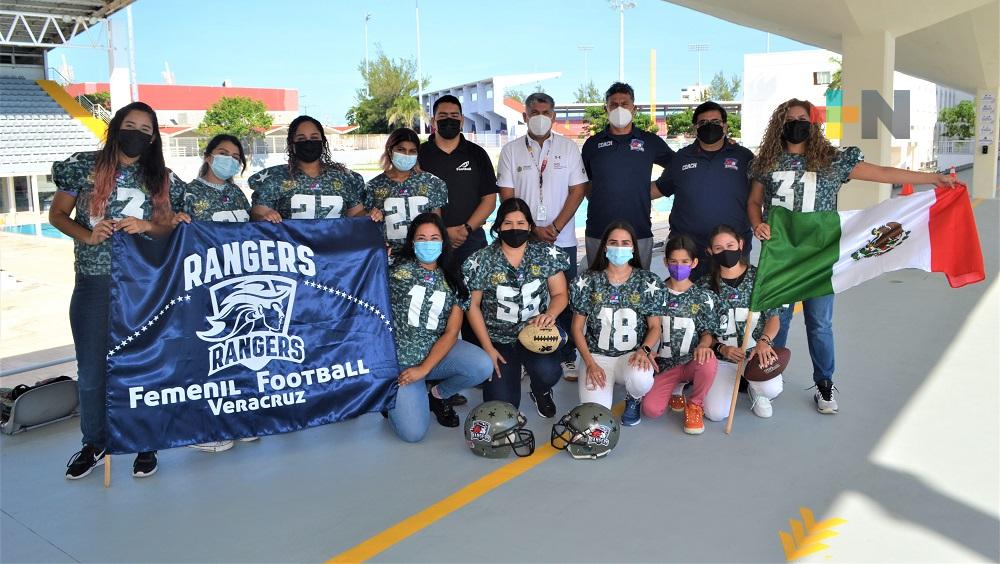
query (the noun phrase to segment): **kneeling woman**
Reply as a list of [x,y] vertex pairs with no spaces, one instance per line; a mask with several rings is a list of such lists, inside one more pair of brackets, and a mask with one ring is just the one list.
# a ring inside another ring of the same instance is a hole
[[643,269],[637,251],[635,231],[627,222],[614,222],[606,229],[589,270],[578,278],[571,286],[573,317],[573,336],[586,367],[586,377],[578,380],[581,403],[593,402],[611,408],[614,384],[624,384],[626,392],[622,424],[630,426],[640,423],[640,400],[653,386],[654,366],[651,354],[660,337],[660,309],[662,282],[656,274]]
[[679,383],[693,382],[692,389],[684,407],[684,433],[700,434],[704,431],[703,416],[703,403],[715,377],[717,362],[711,348],[718,323],[712,296],[708,291],[693,285],[689,275],[698,264],[696,243],[687,235],[678,235],[666,241],[665,260],[669,275],[662,298],[661,311],[662,342],[657,356],[658,372],[653,387],[644,400],[642,410],[645,415],[652,418],[660,417],[667,409],[672,392]]
[[[463,317],[459,303],[467,298],[467,292],[462,281],[438,266],[451,248],[443,221],[435,213],[422,213],[410,223],[405,241],[389,274],[389,280],[398,362],[403,369],[398,379],[399,386],[395,406],[387,415],[398,437],[408,442],[419,442],[426,433],[429,423],[429,406],[442,426],[457,427],[460,420],[452,407],[443,399],[480,383],[489,378],[492,368],[491,360],[481,348],[458,339]],[[428,391],[424,381],[437,382]]]
[[[712,255],[711,275],[703,278],[699,285],[711,292],[716,301],[716,309],[719,320],[718,341],[713,348],[719,361],[717,375],[705,399],[703,415],[714,422],[728,417],[738,365],[743,358],[742,346],[756,272],[756,268],[748,265],[742,253],[744,241],[730,226],[720,224],[710,236],[708,252]],[[755,317],[752,335],[755,342],[747,362],[758,362],[761,367],[770,366],[778,357],[771,345],[780,328],[780,308],[766,311]],[[779,373],[772,379],[761,382],[747,382],[753,414],[765,418],[772,416],[771,400],[779,395],[784,387],[782,377]]]
[[490,245],[474,253],[463,265],[465,278],[471,292],[469,323],[486,352],[492,359],[494,373],[483,389],[484,401],[496,400],[508,402],[519,408],[521,393],[521,365],[525,367],[531,383],[531,396],[541,417],[550,418],[557,413],[550,389],[559,381],[562,373],[559,354],[538,354],[529,351],[517,342],[518,333],[529,323],[544,327],[550,326],[568,304],[567,285],[564,273],[569,267],[569,257],[554,246],[537,240],[533,235],[535,224],[527,204],[519,198],[511,198],[500,204],[491,231],[497,239]]

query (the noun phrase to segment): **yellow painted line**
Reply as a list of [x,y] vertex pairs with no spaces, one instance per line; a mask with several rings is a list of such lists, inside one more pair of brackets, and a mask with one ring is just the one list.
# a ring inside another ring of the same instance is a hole
[[485,494],[517,477],[552,457],[560,452],[545,441],[531,456],[514,460],[473,482],[438,502],[351,548],[331,558],[328,563],[364,562],[372,558],[451,513],[471,503]]
[[978,205],[982,204],[985,200],[984,198],[978,198],[972,201],[972,209],[975,209]]
[[39,80],[35,82],[55,101],[72,117],[89,129],[102,143],[105,139],[108,124],[94,117],[67,92],[64,88],[54,81],[46,80]]

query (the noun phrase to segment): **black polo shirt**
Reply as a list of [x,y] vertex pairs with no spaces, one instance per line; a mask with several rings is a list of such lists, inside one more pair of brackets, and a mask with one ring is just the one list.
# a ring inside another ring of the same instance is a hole
[[442,210],[442,217],[447,227],[460,226],[467,222],[483,197],[498,192],[494,167],[486,151],[475,143],[468,141],[462,136],[456,149],[449,154],[441,150],[434,142],[434,135],[431,135],[428,141],[420,145],[418,152],[418,163],[422,171],[428,172],[444,180],[448,188],[448,203]]
[[612,135],[609,128],[587,139],[582,149],[582,157],[591,185],[588,203],[586,237],[600,238],[608,225],[614,221],[623,220],[631,223],[640,239],[651,238],[651,204],[649,193],[653,163],[667,168],[675,154],[659,136],[633,127],[628,135]]
[[697,140],[677,152],[669,169],[665,170],[656,182],[658,190],[666,197],[674,196],[669,220],[671,232],[688,234],[694,238],[700,249],[707,247],[709,234],[717,225],[726,224],[749,240],[751,233],[747,212],[747,202],[750,190],[749,170],[754,156],[750,150],[740,145],[727,142],[717,152],[705,152]]

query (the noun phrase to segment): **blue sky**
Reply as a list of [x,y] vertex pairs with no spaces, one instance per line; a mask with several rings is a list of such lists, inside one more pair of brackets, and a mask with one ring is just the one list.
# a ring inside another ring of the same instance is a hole
[[[178,84],[219,85],[227,78],[235,86],[294,88],[300,91],[300,108],[328,123],[341,125],[362,81],[356,65],[364,58],[363,21],[366,12],[373,16],[368,28],[370,57],[380,47],[389,57],[416,57],[414,0],[138,0],[133,6],[137,75],[139,83],[163,83],[161,72],[168,61]],[[577,47],[590,44],[589,75],[601,91],[618,77],[619,19],[605,0],[456,0],[420,0],[423,71],[434,89],[496,75],[555,71],[563,76],[541,84],[558,101],[572,102],[572,93],[584,80],[584,56]],[[766,34],[658,0],[636,0],[637,6],[625,12],[625,76],[642,102],[649,99],[649,51],[657,49],[657,102],[677,101],[681,88],[698,82],[697,54],[687,51],[690,43],[710,43],[710,49],[702,55],[703,83],[718,71],[742,76],[743,54],[765,52]],[[60,67],[65,56],[78,82],[108,80],[107,51],[64,47],[51,52],[49,66]],[[772,34],[771,51],[807,49],[811,47]],[[113,16],[124,23],[125,11]]]

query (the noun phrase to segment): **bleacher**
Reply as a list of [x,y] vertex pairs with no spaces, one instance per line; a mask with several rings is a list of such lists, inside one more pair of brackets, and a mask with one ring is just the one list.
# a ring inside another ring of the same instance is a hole
[[30,174],[49,169],[53,161],[65,159],[74,152],[96,150],[100,143],[90,130],[72,117],[35,82],[20,77],[0,76],[0,175]]

